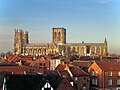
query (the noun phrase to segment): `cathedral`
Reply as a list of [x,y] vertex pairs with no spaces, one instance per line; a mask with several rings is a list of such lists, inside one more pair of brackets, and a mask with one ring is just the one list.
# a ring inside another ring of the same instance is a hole
[[106,56],[108,52],[108,47],[106,37],[103,43],[84,43],[86,42],[78,43],[67,43],[66,40],[66,29],[64,28],[52,28],[52,42],[50,43],[43,44],[41,43],[37,44],[33,43],[29,43],[29,36],[27,31],[23,32],[25,31],[21,30],[15,29],[14,38],[14,45],[13,54],[31,55],[34,56],[43,55],[54,54],[58,53],[60,55],[66,55],[72,53],[76,53],[83,56],[87,56],[98,55]]

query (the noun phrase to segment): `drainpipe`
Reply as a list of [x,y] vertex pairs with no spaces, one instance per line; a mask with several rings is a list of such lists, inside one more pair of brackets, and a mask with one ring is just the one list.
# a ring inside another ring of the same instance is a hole
[[104,80],[105,82],[104,70],[103,71],[103,90],[104,90]]

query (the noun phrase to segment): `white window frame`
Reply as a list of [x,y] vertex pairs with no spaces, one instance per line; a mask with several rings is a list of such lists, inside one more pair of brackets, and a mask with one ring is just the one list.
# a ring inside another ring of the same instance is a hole
[[92,76],[98,76],[98,71],[92,71]]
[[78,81],[78,77],[75,77],[75,81]]
[[109,86],[112,85],[112,79],[110,79],[109,78],[108,83]]
[[96,79],[92,79],[92,84],[94,85],[98,85],[98,80]]
[[120,71],[118,71],[118,76],[120,76]]
[[110,70],[108,73],[108,76],[112,76],[112,72]]
[[117,80],[117,85],[120,85],[120,79]]

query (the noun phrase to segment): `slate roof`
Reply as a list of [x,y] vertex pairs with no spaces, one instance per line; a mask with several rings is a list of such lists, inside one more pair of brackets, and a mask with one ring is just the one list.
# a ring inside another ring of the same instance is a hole
[[5,77],[7,78],[6,82],[7,86],[7,90],[40,90],[40,88],[42,88],[46,82],[43,76],[39,75],[9,75]]
[[32,47],[30,46],[35,47],[46,47],[47,43],[30,43],[23,46],[28,47]]
[[44,75],[6,75],[5,77],[7,78],[6,82],[7,88],[7,90],[41,90],[43,86],[44,86],[46,82],[50,83],[50,84],[54,90],[58,89],[57,88],[61,83],[64,78],[61,77],[56,75],[46,75],[48,76]]

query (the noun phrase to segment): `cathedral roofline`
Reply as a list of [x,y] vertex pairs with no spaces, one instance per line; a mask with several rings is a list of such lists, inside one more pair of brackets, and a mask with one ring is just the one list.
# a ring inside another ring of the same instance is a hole
[[55,29],[63,29],[67,30],[63,27],[58,27],[56,28],[52,28],[52,30]]

